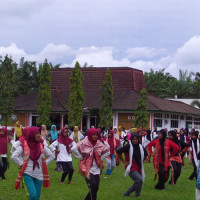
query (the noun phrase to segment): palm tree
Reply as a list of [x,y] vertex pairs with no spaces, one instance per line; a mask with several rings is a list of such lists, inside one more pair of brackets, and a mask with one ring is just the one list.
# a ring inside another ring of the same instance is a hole
[[198,107],[200,110],[200,101],[198,100],[193,100],[190,105],[194,107]]

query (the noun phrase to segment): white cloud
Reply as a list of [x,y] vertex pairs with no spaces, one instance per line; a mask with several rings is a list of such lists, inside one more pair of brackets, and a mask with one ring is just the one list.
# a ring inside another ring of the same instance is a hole
[[86,62],[89,64],[87,65],[92,65],[98,67],[115,67],[124,66],[128,66],[130,65],[130,61],[127,58],[117,59],[114,58],[113,53],[115,50],[114,48],[110,47],[103,47],[99,48],[94,46],[87,48],[81,48],[77,51],[76,56],[71,65],[74,66],[75,62],[77,61],[82,65]]
[[24,56],[25,60],[32,61],[36,61],[39,63],[44,62],[45,58],[46,59],[50,62],[54,62],[72,55],[74,54],[74,52],[72,48],[64,44],[56,45],[51,43],[44,47],[39,53],[33,54],[28,54],[22,49],[18,48],[16,44],[12,43],[10,46],[6,47],[0,47],[0,55],[4,56],[7,55],[12,57],[12,58],[15,62],[19,62],[20,58]]
[[166,50],[164,49],[158,49],[146,47],[135,47],[133,48],[129,48],[126,53],[128,58],[136,60],[137,59],[149,59],[154,58],[160,56],[162,56],[166,54]]
[[191,38],[184,44],[184,45],[177,49],[177,50],[168,68],[167,67],[167,71],[172,72],[176,74],[177,77],[179,69],[192,71],[195,72],[200,71],[200,36],[195,36]]
[[[21,49],[14,43],[6,47],[0,47],[0,55],[5,56],[6,54],[10,56],[11,55],[14,61],[19,62],[20,58],[23,57],[29,61],[36,61],[39,63],[43,62],[46,58],[49,62],[53,62],[55,64],[62,63],[62,67],[73,67],[77,60],[82,66],[87,62],[88,65],[92,65],[95,67],[124,67],[124,66],[136,68],[145,71],[150,71],[150,69],[157,70],[165,68],[167,72],[170,72],[173,76],[178,77],[179,69],[192,71],[195,72],[199,71],[200,63],[200,58],[199,54],[200,50],[200,36],[194,36],[186,42],[172,54],[167,54],[167,50],[151,48],[147,47],[137,47],[129,48],[126,52],[125,56],[119,56],[121,52],[116,48],[107,46],[103,47],[89,46],[91,47],[81,47],[78,49],[74,49],[66,44],[62,44],[56,45],[52,43],[47,45],[38,53],[32,54],[28,54],[25,50]],[[134,53],[131,57],[129,53]]]

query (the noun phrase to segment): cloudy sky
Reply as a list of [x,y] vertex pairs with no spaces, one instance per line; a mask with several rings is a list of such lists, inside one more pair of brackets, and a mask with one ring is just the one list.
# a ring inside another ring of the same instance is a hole
[[200,0],[70,0],[1,0],[0,11],[0,55],[4,56],[8,53],[17,63],[21,57],[25,57],[25,60],[43,62],[45,58],[54,64],[62,63],[62,67],[73,66],[77,59],[82,66],[86,62],[90,65],[102,67],[107,66],[111,67],[128,66],[147,71],[151,69],[158,70],[164,68],[172,74],[177,76],[179,68],[196,72],[200,70]]

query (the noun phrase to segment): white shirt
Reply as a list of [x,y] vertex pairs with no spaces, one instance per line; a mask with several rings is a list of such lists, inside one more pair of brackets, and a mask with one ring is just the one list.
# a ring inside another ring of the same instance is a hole
[[[84,139],[84,138],[83,134],[79,131],[78,132],[78,142],[79,142]],[[72,134],[68,137],[75,141],[74,136],[74,132],[72,132]]]
[[[70,152],[70,154],[68,153],[65,145],[60,143],[57,140],[53,142],[49,147],[52,152],[54,152],[56,150],[56,146],[59,151],[60,151],[57,156],[57,161],[65,162],[69,162],[72,161],[72,157]],[[72,146],[76,146],[76,143],[74,141],[70,144],[71,148]]]
[[[39,169],[36,165],[34,171],[33,169],[33,161],[30,159],[29,158],[27,166],[24,172],[32,177],[37,178],[39,180],[43,181],[42,161],[42,154],[41,154],[38,160],[39,165]],[[20,166],[23,164],[24,156],[24,151],[22,147],[20,145],[13,153],[11,158],[13,162]],[[44,146],[44,153],[45,157],[47,157],[46,162],[47,166],[51,161],[53,161],[55,157],[48,147]]]
[[[90,169],[90,173],[94,175],[100,174],[101,170],[100,169],[96,163],[95,158],[93,161],[93,164]],[[78,149],[77,146],[73,146],[72,149],[71,148],[73,154],[76,158],[83,159],[83,158]],[[102,155],[101,158],[102,161],[108,156],[110,155],[110,151],[108,151],[108,152]]]

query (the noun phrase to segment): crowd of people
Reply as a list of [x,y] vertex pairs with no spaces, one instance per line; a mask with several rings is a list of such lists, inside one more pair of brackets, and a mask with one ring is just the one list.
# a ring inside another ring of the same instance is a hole
[[[180,131],[163,129],[157,131],[145,130],[141,127],[137,128],[132,128],[126,132],[122,126],[110,128],[106,131],[93,126],[83,134],[76,125],[72,132],[66,124],[60,131],[57,131],[56,126],[52,125],[49,134],[45,125],[38,127],[22,127],[18,121],[11,132],[11,137],[9,137],[7,127],[0,127],[0,154],[1,158],[0,167],[0,177],[5,180],[5,175],[8,165],[8,157],[11,153],[11,160],[18,165],[20,169],[15,182],[15,189],[19,189],[21,181],[25,183],[25,189],[30,200],[40,200],[41,187],[50,187],[50,180],[47,167],[50,162],[56,159],[56,171],[62,171],[60,182],[62,185],[68,175],[68,184],[74,184],[72,180],[74,171],[72,160],[74,157],[80,159],[79,166],[79,172],[84,178],[89,189],[88,193],[84,200],[96,200],[100,182],[100,177],[104,166],[103,161],[107,164],[106,174],[111,175],[116,166],[122,163],[125,165],[125,176],[129,176],[133,180],[133,184],[125,191],[124,196],[128,196],[134,191],[136,197],[140,197],[143,183],[145,178],[144,162],[150,162],[153,156],[153,164],[155,172],[154,180],[159,179],[154,189],[165,190],[165,183],[169,180],[170,169],[171,175],[169,182],[170,185],[176,184],[181,174],[181,169],[185,164],[184,159],[188,157],[193,166],[193,171],[189,179],[191,180],[196,178],[197,182],[196,187],[196,199],[200,199],[200,171],[199,167],[200,153],[200,141],[199,132],[192,129],[189,133],[188,129],[181,129]],[[8,151],[8,142],[12,147],[10,153]]]

